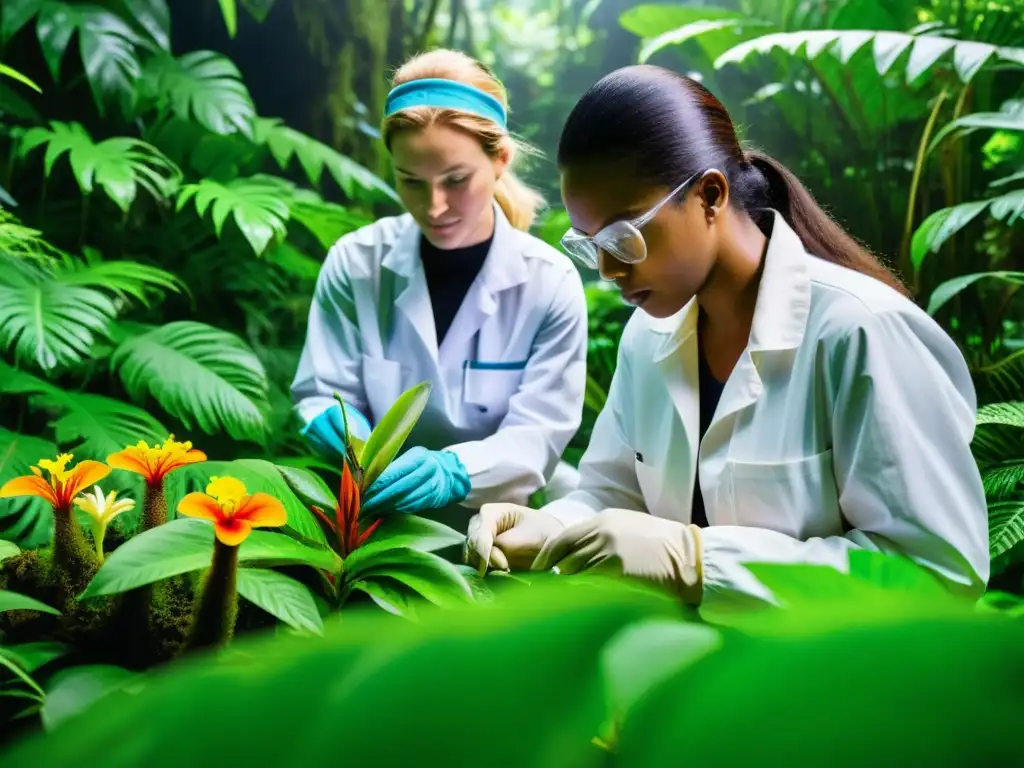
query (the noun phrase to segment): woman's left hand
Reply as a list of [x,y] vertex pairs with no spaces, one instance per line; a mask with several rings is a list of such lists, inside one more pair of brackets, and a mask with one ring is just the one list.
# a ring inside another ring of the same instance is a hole
[[591,518],[568,528],[546,542],[533,563],[532,570],[557,569],[557,573],[568,574],[586,570],[640,578],[657,583],[680,595],[688,602],[699,602],[702,587],[701,546],[697,527],[631,510],[611,508],[605,510]]

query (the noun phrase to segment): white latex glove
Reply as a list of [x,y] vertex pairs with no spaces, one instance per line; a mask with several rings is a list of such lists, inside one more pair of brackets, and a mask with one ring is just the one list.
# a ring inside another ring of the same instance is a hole
[[637,511],[611,508],[566,529],[545,543],[532,566],[533,571],[557,568],[557,573],[566,574],[587,570],[644,579],[656,583],[691,603],[699,603],[702,591],[702,555],[699,528]]
[[563,530],[564,526],[558,519],[542,511],[510,503],[493,503],[483,505],[478,513],[472,517],[469,523],[463,558],[465,562],[476,567],[482,575],[489,568],[508,571],[511,567],[527,570],[546,541]]

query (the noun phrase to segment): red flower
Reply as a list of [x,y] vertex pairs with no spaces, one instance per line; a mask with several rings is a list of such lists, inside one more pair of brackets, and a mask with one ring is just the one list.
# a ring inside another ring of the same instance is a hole
[[360,531],[360,521],[359,517],[361,506],[360,492],[351,472],[347,461],[344,461],[339,495],[333,521],[318,507],[311,507],[320,519],[337,537],[336,551],[343,559],[365,543],[380,523],[379,519],[370,524],[365,530]]

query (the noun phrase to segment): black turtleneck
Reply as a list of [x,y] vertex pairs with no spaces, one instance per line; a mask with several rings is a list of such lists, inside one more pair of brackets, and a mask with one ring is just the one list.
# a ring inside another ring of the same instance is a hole
[[474,245],[447,250],[442,250],[431,244],[425,236],[421,236],[420,253],[433,312],[438,346],[440,346],[471,285],[479,272],[489,252],[493,236],[485,241]]

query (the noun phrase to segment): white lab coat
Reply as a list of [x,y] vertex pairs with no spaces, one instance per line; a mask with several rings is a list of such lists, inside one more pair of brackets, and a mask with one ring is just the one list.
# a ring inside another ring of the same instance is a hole
[[304,347],[291,389],[299,414],[307,422],[334,403],[335,390],[375,425],[403,391],[425,380],[433,384],[428,405],[405,445],[455,451],[470,474],[472,490],[462,506],[477,507],[486,502],[506,501],[523,504],[552,478],[564,449],[581,424],[586,373],[587,311],[582,279],[568,258],[539,239],[513,228],[495,203],[495,230],[490,251],[438,350],[432,309],[419,251],[421,231],[409,214],[384,218],[341,238],[330,250],[318,278]]
[[605,508],[629,508],[689,523],[696,470],[710,526],[702,530],[705,601],[723,598],[774,599],[742,564],[752,562],[822,564],[846,572],[852,547],[902,553],[974,593],[982,591],[990,573],[987,514],[981,478],[969,447],[975,426],[976,396],[966,363],[953,341],[923,310],[881,282],[807,254],[798,236],[776,212],[748,344],[728,380],[697,457],[699,429],[697,307],[695,299],[670,319],[658,320],[636,311],[622,334],[618,363],[605,407],[597,420],[589,447],[581,462],[579,489],[543,508],[569,525]]

